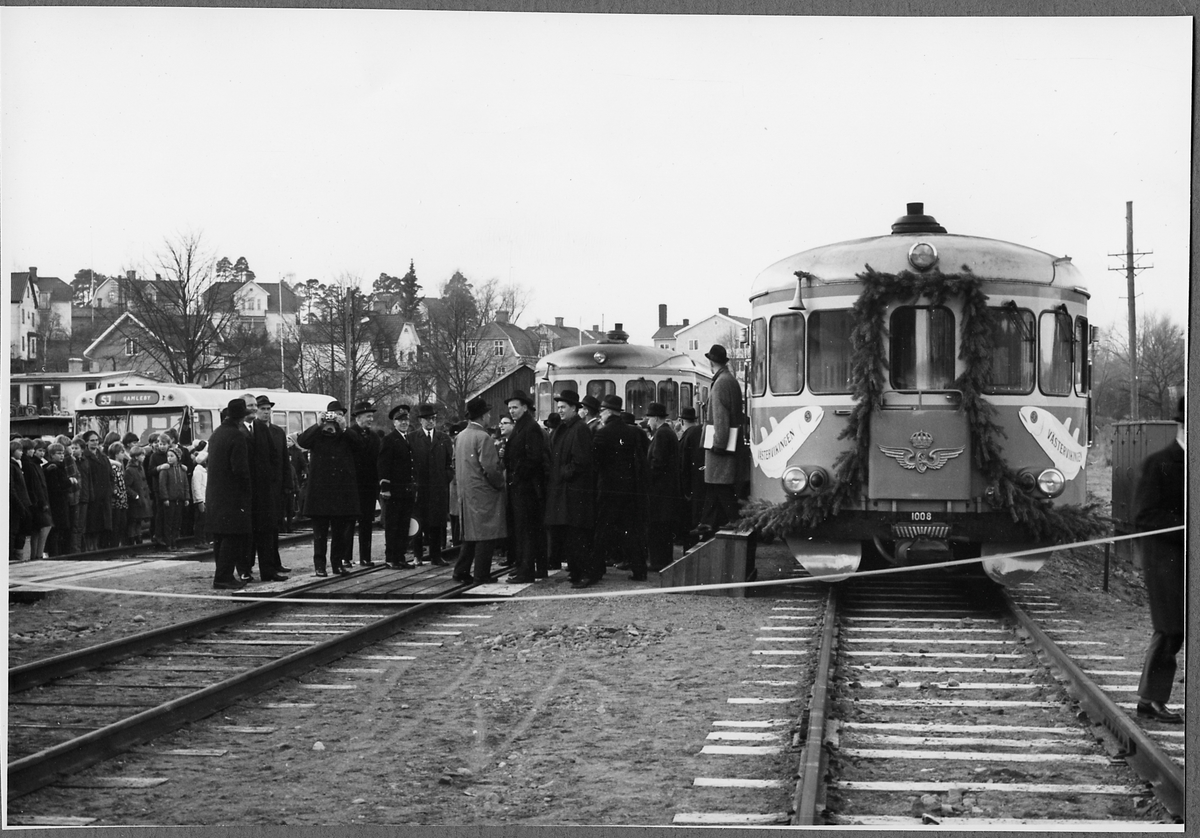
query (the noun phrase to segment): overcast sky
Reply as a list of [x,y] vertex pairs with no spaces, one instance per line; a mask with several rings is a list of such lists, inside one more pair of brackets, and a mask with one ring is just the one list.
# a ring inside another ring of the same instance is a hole
[[1154,251],[1138,281],[1140,307],[1167,312],[1186,325],[1191,123],[1191,23],[1188,18],[938,19],[643,16],[321,10],[4,8],[0,18],[4,273],[33,267],[69,281],[77,269],[149,271],[164,238],[196,231],[216,256],[246,257],[260,279],[360,276],[366,288],[382,271],[401,276],[412,259],[427,294],[458,269],[470,279],[520,283],[533,293],[521,326],[562,317],[571,326],[621,322],[636,342],[648,342],[664,302],[673,322],[702,319],[721,306],[746,316],[753,277],[776,260],[813,246],[888,232],[908,201],[920,201],[951,232],[1005,239],[1073,258],[1092,293],[1093,324],[1125,323],[1125,278],[1113,253],[1124,250],[1126,201],[1134,201],[1135,249]]

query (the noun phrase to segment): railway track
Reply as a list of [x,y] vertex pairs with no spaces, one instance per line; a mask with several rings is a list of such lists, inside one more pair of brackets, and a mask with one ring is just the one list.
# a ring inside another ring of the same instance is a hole
[[[311,583],[270,599],[233,607],[212,615],[9,669],[8,792],[10,799],[37,790],[132,747],[151,740],[289,678],[295,678],[404,631],[412,621],[472,586],[455,585],[427,602],[400,608],[355,604],[315,607],[294,602],[293,598],[318,596],[347,582],[341,577]],[[417,647],[428,641],[410,640]]]
[[1067,622],[1055,624],[1053,639],[1003,591],[980,579],[911,573],[900,579],[856,579],[831,588],[820,655],[836,668],[817,668],[806,724],[797,739],[804,741],[791,821],[798,824],[897,826],[938,823],[987,828],[1032,824],[1053,828],[1145,824],[1163,817],[1154,800],[1173,817],[1183,817],[1182,770],[1104,692],[1072,659],[1095,655],[1093,643]]

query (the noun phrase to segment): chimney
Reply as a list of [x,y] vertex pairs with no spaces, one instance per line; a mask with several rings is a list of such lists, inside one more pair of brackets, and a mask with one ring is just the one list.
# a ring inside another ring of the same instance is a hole
[[721,315],[723,315],[728,316],[729,312],[728,308],[726,307],[720,307],[718,310]]
[[563,324],[564,318],[562,317],[555,317],[555,328],[564,328],[564,322]]
[[595,333],[595,332],[599,332],[599,329],[598,324],[593,324],[591,331]]
[[496,314],[495,321],[499,323],[507,323],[509,316],[510,312],[506,310],[499,310]]
[[667,304],[659,304],[659,326],[663,327],[667,325]]
[[83,373],[84,359],[77,357],[68,358],[68,374]]
[[681,325],[685,327],[689,325],[689,320],[688,318],[684,318]]
[[37,268],[32,266],[28,268],[29,279],[36,282],[37,278]]
[[136,270],[126,270],[126,280],[132,281],[136,279]]

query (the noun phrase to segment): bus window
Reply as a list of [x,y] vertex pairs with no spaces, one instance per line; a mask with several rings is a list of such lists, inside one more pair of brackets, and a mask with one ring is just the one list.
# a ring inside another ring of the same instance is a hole
[[548,381],[539,381],[537,385],[536,402],[538,416],[547,416],[554,411],[554,407],[551,396],[551,383]]
[[1039,378],[1041,391],[1047,395],[1070,395],[1073,377],[1072,363],[1073,349],[1071,316],[1064,310],[1042,312],[1039,319]]
[[287,412],[282,410],[273,410],[271,416],[271,423],[281,428],[286,427],[287,419]]
[[661,403],[665,406],[668,417],[673,417],[677,416],[679,407],[679,383],[671,380],[665,380],[658,383],[658,396],[657,401]]
[[647,406],[655,400],[656,387],[654,381],[648,381],[644,379],[638,379],[627,382],[624,406],[624,410],[633,414],[637,418],[644,416]]
[[993,350],[990,380],[985,385],[984,392],[988,394],[1027,394],[1033,391],[1035,362],[1034,317],[1031,311],[1017,309],[1015,305],[992,308],[993,322],[990,341]]
[[210,409],[193,409],[193,425],[192,432],[194,440],[202,439],[207,440],[211,435],[214,428],[213,415],[214,411]]
[[288,411],[287,416],[286,431],[290,434],[300,434],[305,428],[301,411]]
[[954,382],[955,340],[954,314],[946,307],[926,307],[900,306],[892,313],[890,331],[890,372],[891,386],[898,390],[931,390],[948,389]]
[[314,411],[303,411],[303,422],[302,424],[305,429],[317,424],[318,420],[318,414]]
[[690,383],[682,383],[680,386],[680,400],[679,405],[681,410],[686,407],[695,407],[693,395],[694,389],[694,385]]
[[803,388],[803,367],[802,363],[805,328],[805,321],[800,313],[773,316],[770,322],[770,341],[767,361],[769,369],[770,388],[773,394],[798,394]]
[[617,393],[615,383],[611,380],[590,380],[587,385],[586,392],[580,394],[581,398],[590,395],[599,400],[603,400],[604,396]]
[[766,366],[767,362],[766,339],[766,324],[764,319],[758,318],[751,323],[750,391],[752,395],[760,396],[765,394],[766,388]]
[[1088,349],[1090,342],[1090,332],[1087,317],[1076,317],[1075,365],[1075,383],[1076,393],[1081,396],[1087,396],[1090,392],[1090,367]]
[[851,342],[850,337],[853,327],[850,310],[822,310],[811,312],[808,319],[807,348],[807,376],[809,389],[814,393],[850,393]]

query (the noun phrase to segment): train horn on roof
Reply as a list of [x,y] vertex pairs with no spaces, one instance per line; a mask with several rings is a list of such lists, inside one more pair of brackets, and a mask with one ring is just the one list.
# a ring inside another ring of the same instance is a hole
[[937,223],[936,219],[931,216],[924,214],[924,205],[920,202],[907,203],[907,214],[898,219],[891,227],[892,234],[929,233],[947,233],[946,229]]

